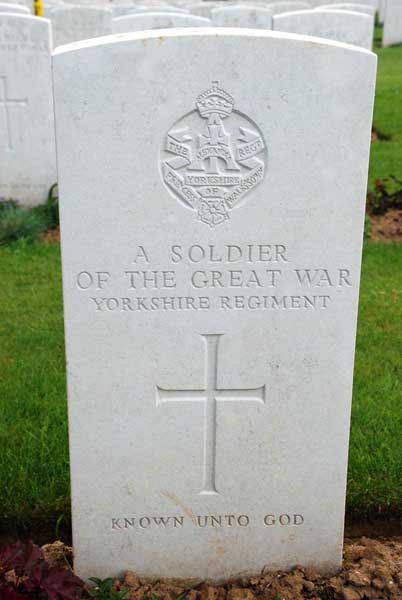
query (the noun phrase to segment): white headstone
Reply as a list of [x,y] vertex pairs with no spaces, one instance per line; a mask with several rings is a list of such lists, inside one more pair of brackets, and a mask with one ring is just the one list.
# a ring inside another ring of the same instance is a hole
[[319,7],[319,10],[346,10],[356,12],[361,12],[365,14],[368,14],[374,17],[376,11],[374,7],[367,4],[349,3],[337,3],[333,4],[323,5]]
[[0,13],[11,13],[29,15],[30,13],[29,9],[25,6],[17,4],[5,3],[0,3]]
[[105,8],[90,6],[67,6],[65,7],[55,8],[50,15],[53,31],[54,47],[65,44],[86,39],[103,36],[112,33],[112,14],[111,10]]
[[273,20],[273,29],[277,31],[302,34],[312,36],[320,37],[340,42],[356,45],[368,49],[372,48],[374,29],[374,20],[373,16],[355,12],[343,10],[322,10],[316,9],[314,10],[298,11],[274,15]]
[[[122,5],[112,6],[111,7],[114,18],[127,15],[132,14],[155,12],[155,7],[151,7],[139,6],[139,7],[127,5],[127,6]],[[189,14],[189,10],[182,8],[173,7],[169,6],[163,6],[163,12],[166,13],[172,12],[175,13],[180,13]]]
[[386,0],[379,0],[378,13],[378,18],[380,23],[383,23],[384,21],[385,12],[386,8]]
[[156,29],[178,27],[207,27],[211,25],[211,21],[209,19],[195,15],[189,14],[165,12],[161,9],[154,12],[146,13],[135,13],[113,19],[112,23],[113,33],[120,33]]
[[192,14],[194,14],[208,18],[212,17],[211,16],[211,9],[214,8],[220,7],[224,4],[223,0],[205,0],[194,3],[188,4],[188,8]]
[[64,0],[64,2],[68,5],[80,6],[85,7],[91,7],[108,8],[112,5],[111,4],[110,0]]
[[[176,13],[189,14],[190,11],[184,8],[180,8],[172,6],[163,6],[163,8],[157,10],[163,11],[165,13]],[[131,14],[134,13],[144,13],[155,12],[155,9],[156,10],[154,6],[149,7],[143,6],[139,7],[135,7],[134,9],[131,9]],[[115,8],[119,8],[121,7],[117,7]]]
[[234,5],[211,9],[211,18],[214,25],[222,27],[240,27],[253,28],[272,29],[272,13],[268,8],[262,7],[242,5]]
[[31,0],[13,0],[13,2],[11,3],[21,5],[26,7],[30,10],[32,9],[33,3]]
[[[339,3],[339,0],[309,0],[311,6],[315,7],[319,7],[322,5],[335,4]],[[376,10],[378,7],[378,0],[359,0],[359,4],[366,4],[366,5],[374,7]],[[351,3],[355,3],[353,2],[357,0],[343,0],[346,2]]]
[[43,3],[43,16],[47,18],[51,19],[51,15],[54,9],[59,8],[66,6],[67,5],[63,2],[59,0],[45,0]]
[[78,575],[106,577],[130,568],[143,576],[194,577],[218,579],[300,564],[331,572],[341,565],[349,426],[362,240],[376,64],[376,55],[359,48],[267,32],[210,28],[142,33],[85,42],[55,53],[54,71],[67,352],[75,566]]
[[383,38],[382,43],[383,46],[387,46],[402,43],[402,0],[387,0],[384,16]]
[[266,7],[270,9],[273,14],[277,14],[285,12],[301,10],[310,8],[310,4],[306,2],[298,1],[284,1],[269,3],[266,4]]
[[56,182],[56,166],[51,71],[51,41],[50,24],[48,20],[28,15],[0,13],[0,196],[15,199],[26,205],[34,205],[45,201],[50,187]]

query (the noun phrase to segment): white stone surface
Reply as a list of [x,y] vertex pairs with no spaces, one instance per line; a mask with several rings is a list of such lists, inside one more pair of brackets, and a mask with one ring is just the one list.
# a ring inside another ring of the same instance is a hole
[[384,21],[386,6],[386,0],[379,0],[378,13],[378,18],[380,23],[383,23]]
[[144,576],[220,578],[301,564],[332,572],[341,565],[349,426],[362,239],[376,65],[375,54],[333,42],[267,32],[211,28],[111,36],[55,51],[54,70],[67,353],[75,563],[79,576],[112,576],[129,568]]
[[46,18],[51,19],[51,15],[54,9],[59,8],[61,8],[69,5],[63,2],[54,0],[50,0],[52,1],[46,1],[44,2],[43,11],[43,16]]
[[251,28],[272,29],[272,12],[268,8],[262,7],[242,5],[235,5],[224,7],[211,9],[211,19],[215,26],[226,27],[240,27]]
[[18,4],[4,3],[0,3],[0,13],[12,13],[29,15],[30,13],[29,9],[25,6]]
[[29,0],[13,0],[12,4],[18,4],[27,7],[31,12],[32,6],[32,2]]
[[224,4],[223,0],[212,1],[210,0],[199,1],[201,2],[192,3],[188,4],[188,8],[192,14],[209,18],[211,17],[211,9],[215,8],[220,7]]
[[88,7],[92,6],[93,7],[108,8],[111,6],[111,2],[108,0],[64,0],[67,5],[71,5],[77,6]]
[[50,24],[48,20],[28,15],[0,13],[0,196],[15,199],[26,205],[33,205],[45,201],[50,187],[56,180],[55,147],[51,71],[51,41]]
[[301,10],[310,8],[310,3],[294,0],[296,1],[271,2],[266,4],[266,7],[270,9],[273,14],[279,14],[285,12]]
[[112,33],[112,13],[110,9],[91,6],[67,6],[65,7],[55,8],[50,15],[53,31],[54,47],[65,44],[77,41],[106,35]]
[[[116,7],[112,6],[111,8],[114,18],[127,15],[132,14],[155,12],[155,7],[142,7],[118,5]],[[163,12],[166,13],[172,12],[175,13],[180,13],[189,14],[189,10],[182,8],[167,6],[163,6]]]
[[[156,10],[154,6],[150,7],[142,6],[141,7],[129,5],[126,6],[122,5],[113,6],[112,4],[111,9],[113,14],[113,18],[115,18],[132,14],[147,13],[154,12],[162,9],[157,8]],[[182,8],[167,6],[163,8],[163,12],[166,13],[172,12],[177,14],[178,13],[190,14],[189,10]]]
[[387,46],[402,43],[402,4],[401,0],[387,0],[384,15],[384,21],[382,45]]
[[156,29],[178,27],[207,27],[211,25],[211,21],[204,17],[200,17],[196,15],[189,14],[165,12],[161,9],[154,12],[137,14],[136,13],[112,19],[112,28],[114,33],[120,33]]
[[372,48],[374,29],[374,18],[366,14],[343,10],[316,10],[298,11],[274,15],[273,20],[273,29],[278,31],[301,34],[329,39],[362,47],[368,49]]
[[374,7],[366,4],[352,3],[337,3],[333,4],[323,5],[319,7],[319,10],[346,10],[356,12],[361,12],[365,14],[368,14],[374,17],[376,11]]
[[[339,0],[309,0],[310,4],[314,7],[318,7],[322,5],[333,4],[339,3]],[[359,0],[359,4],[365,4],[373,7],[377,9],[378,7],[378,0]],[[349,4],[350,3],[354,3],[353,0],[350,0]]]

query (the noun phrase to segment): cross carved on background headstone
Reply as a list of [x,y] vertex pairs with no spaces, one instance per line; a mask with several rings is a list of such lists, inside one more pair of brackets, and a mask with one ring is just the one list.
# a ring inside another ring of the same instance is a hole
[[13,143],[12,127],[11,122],[10,106],[26,106],[28,102],[27,99],[12,99],[8,97],[7,80],[6,76],[0,76],[0,107],[4,107],[5,119],[6,132],[5,139],[3,135],[0,135],[0,147],[3,146],[4,148],[4,138],[6,141],[5,147],[8,152],[14,150]]

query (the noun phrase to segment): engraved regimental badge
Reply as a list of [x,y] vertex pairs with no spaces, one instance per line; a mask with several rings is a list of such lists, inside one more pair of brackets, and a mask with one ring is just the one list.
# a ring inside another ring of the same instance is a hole
[[198,220],[213,228],[229,219],[231,210],[241,205],[245,197],[263,180],[266,161],[266,148],[262,135],[257,126],[251,119],[234,108],[234,98],[220,87],[218,82],[213,82],[210,88],[198,96],[195,104],[196,108],[177,121],[168,132],[162,154],[162,177],[171,194],[188,208],[192,209],[197,215]]

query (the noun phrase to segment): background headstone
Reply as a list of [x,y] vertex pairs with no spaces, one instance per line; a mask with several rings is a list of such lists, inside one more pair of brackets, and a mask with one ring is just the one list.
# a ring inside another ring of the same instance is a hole
[[[155,7],[135,6],[130,6],[118,5],[111,7],[114,18],[131,14],[140,14],[152,12],[155,12]],[[172,12],[175,13],[180,13],[189,14],[189,10],[182,8],[175,7],[169,6],[163,6],[163,12],[166,13]]]
[[52,22],[54,47],[65,44],[77,41],[106,35],[112,33],[112,14],[111,10],[105,8],[90,6],[67,6],[53,9],[50,17]]
[[51,72],[51,44],[50,21],[29,15],[0,13],[0,196],[15,199],[26,205],[34,205],[45,201],[50,187],[56,182],[56,166]]
[[365,14],[368,14],[374,17],[376,11],[374,7],[367,4],[366,5],[362,4],[354,3],[337,3],[335,4],[321,5],[318,10],[348,10],[354,12],[361,12]]
[[221,27],[240,27],[253,28],[272,29],[272,13],[270,9],[264,7],[243,5],[226,6],[211,9],[211,18],[214,25]]
[[402,4],[401,0],[387,0],[384,15],[383,40],[381,45],[386,46],[402,43]]
[[267,3],[265,6],[271,10],[272,14],[277,14],[285,12],[301,10],[310,8],[310,4],[306,2],[298,1],[291,1],[287,2],[283,1],[284,2],[279,2]]
[[349,427],[362,243],[376,65],[376,55],[359,48],[261,31],[201,29],[137,34],[94,41],[55,52],[54,69],[67,352],[75,566],[78,575],[105,577],[130,569],[143,576],[220,578],[301,564],[332,572],[341,566]]
[[217,1],[210,0],[198,1],[200,2],[192,3],[188,4],[188,7],[191,13],[208,18],[212,17],[211,16],[211,9],[221,7],[226,3],[221,0],[215,0]]
[[30,13],[29,9],[25,6],[16,4],[2,3],[0,3],[0,13],[12,13],[29,15]]
[[378,13],[378,18],[380,23],[383,23],[384,21],[385,12],[386,8],[386,0],[379,0]]
[[189,14],[166,12],[161,9],[154,12],[146,13],[136,13],[112,19],[112,27],[114,33],[121,33],[133,31],[138,31],[163,28],[182,27],[206,27],[211,26],[211,21],[205,17]]
[[[309,0],[310,4],[314,7],[318,7],[322,5],[334,4],[339,3],[339,0]],[[366,4],[375,8],[376,10],[378,7],[378,0],[359,0],[360,5],[361,4]],[[350,4],[354,2],[354,0],[350,0]]]
[[32,0],[13,0],[13,4],[19,4],[27,7],[29,10],[31,12],[33,4],[31,1]]
[[368,49],[372,49],[374,30],[374,18],[366,14],[343,10],[316,10],[297,11],[273,16],[273,29],[278,31],[301,34],[320,37],[340,42],[356,45]]

